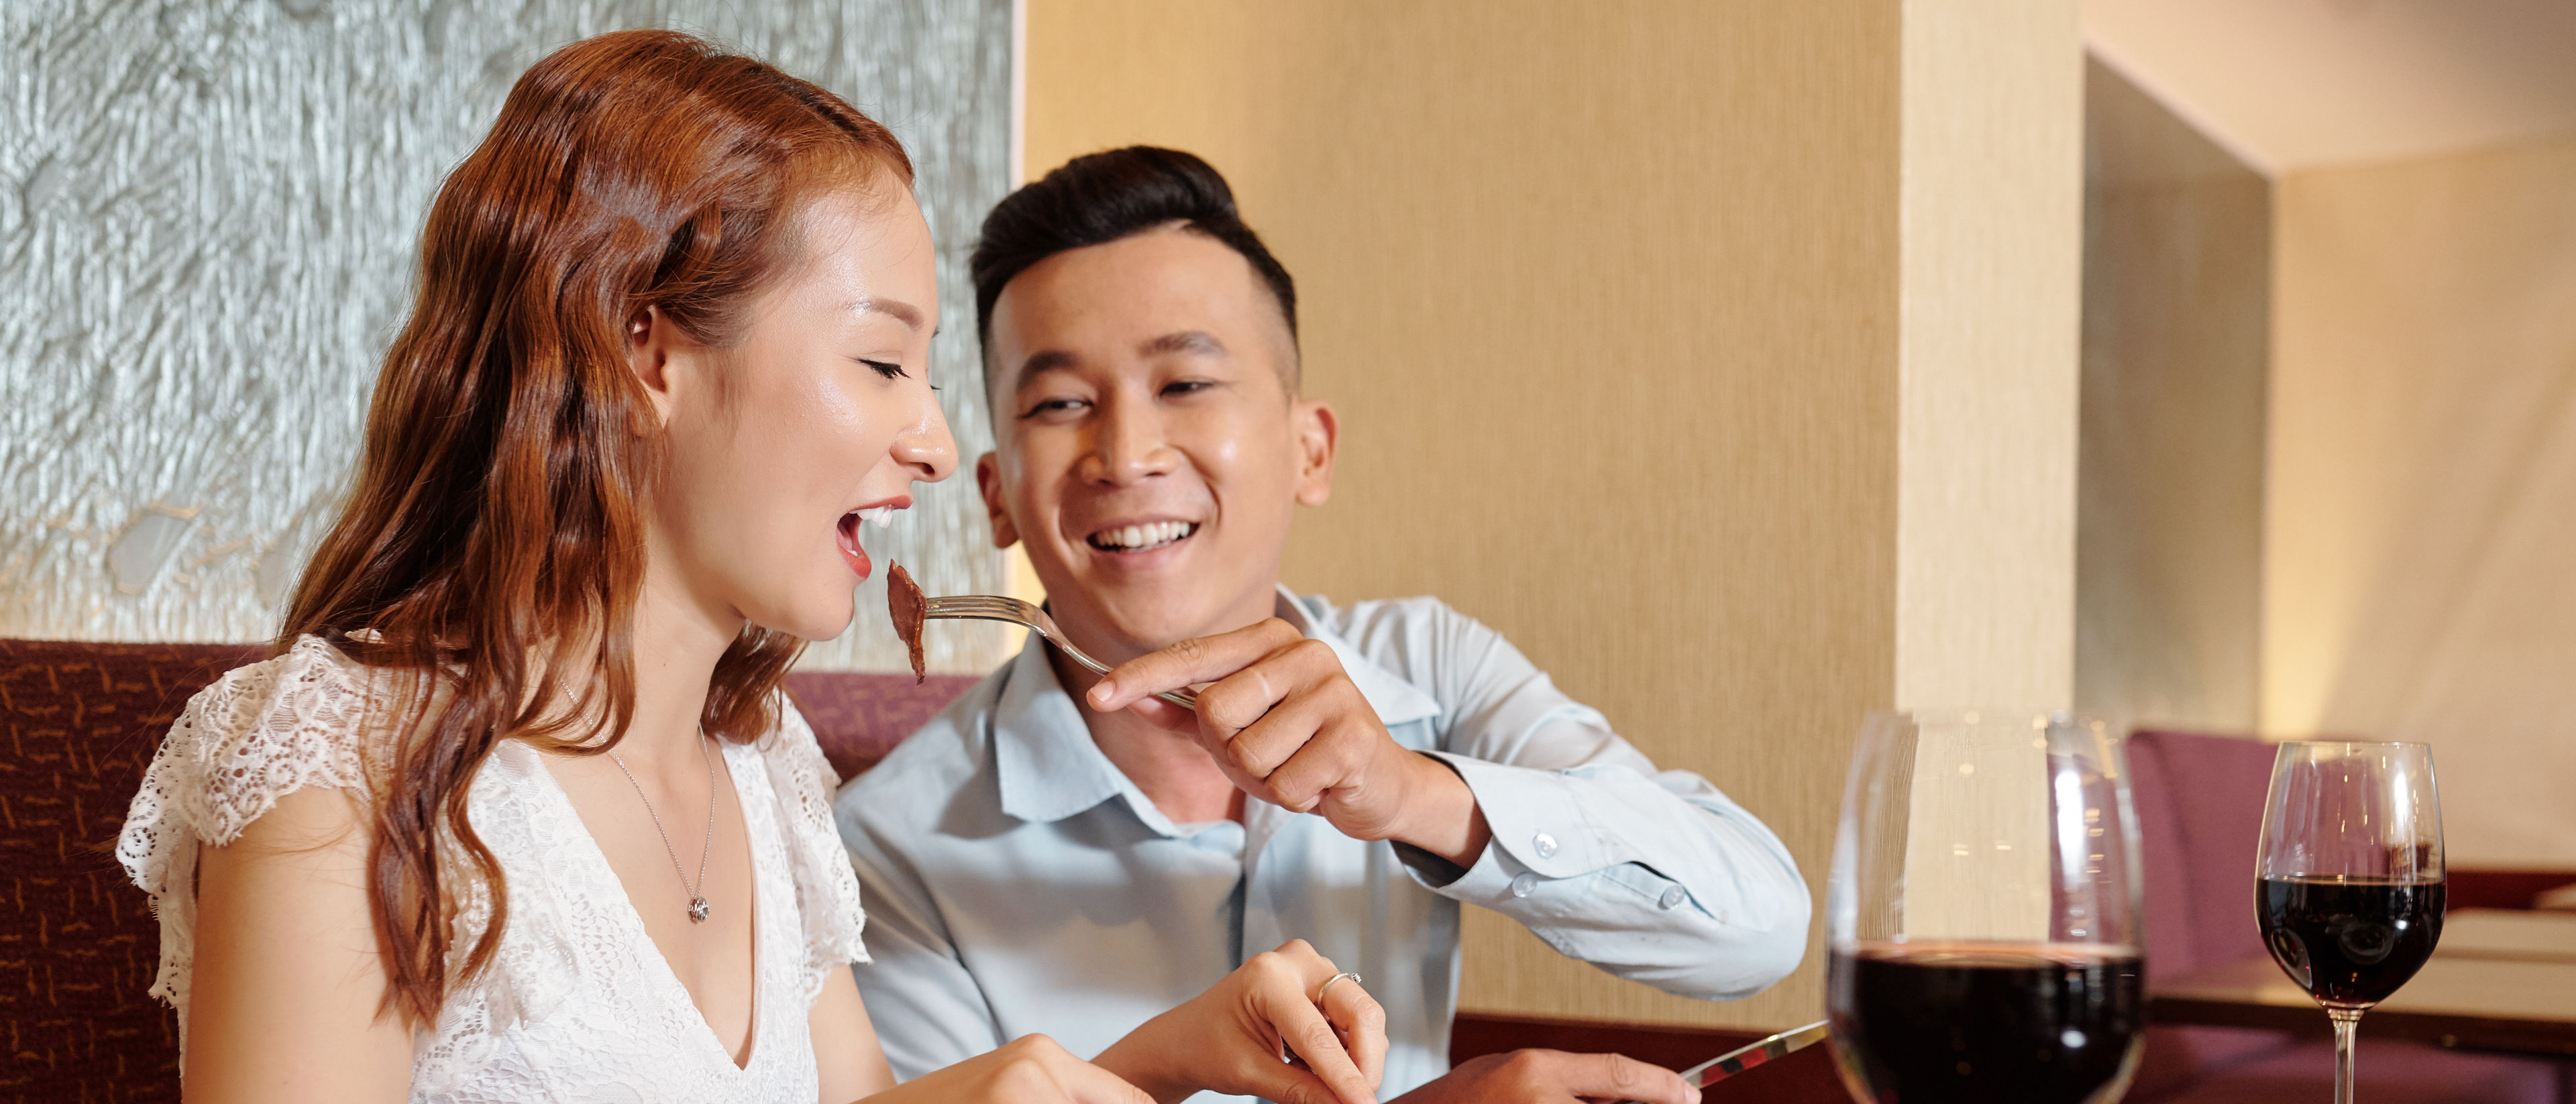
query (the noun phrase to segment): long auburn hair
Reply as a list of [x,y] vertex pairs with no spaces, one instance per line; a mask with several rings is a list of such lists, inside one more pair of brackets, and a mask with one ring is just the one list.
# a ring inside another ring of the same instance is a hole
[[[796,258],[798,205],[824,189],[912,181],[911,162],[889,131],[822,88],[680,32],[635,30],[597,36],[554,51],[518,79],[488,137],[443,183],[423,228],[415,306],[381,367],[352,495],[299,582],[274,651],[314,634],[368,667],[403,673],[400,711],[377,755],[368,894],[388,982],[386,1007],[412,1023],[433,1023],[449,992],[490,965],[507,918],[502,869],[467,817],[469,783],[502,740],[523,739],[551,751],[604,752],[625,734],[634,714],[633,610],[645,573],[645,513],[666,459],[650,403],[625,358],[626,323],[651,307],[693,338],[718,349],[738,341],[748,300]],[[739,743],[775,725],[778,684],[804,641],[750,625],[719,660],[700,722],[707,733]],[[489,900],[490,920],[458,954],[454,917],[467,897]]]

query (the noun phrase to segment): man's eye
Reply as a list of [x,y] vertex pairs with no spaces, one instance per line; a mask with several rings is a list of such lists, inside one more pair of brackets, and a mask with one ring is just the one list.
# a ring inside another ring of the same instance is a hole
[[878,373],[883,377],[890,380],[903,377],[907,374],[902,366],[898,363],[873,360],[860,358],[860,362]]
[[1024,419],[1071,411],[1090,405],[1086,400],[1071,398],[1052,398],[1037,402],[1024,413]]
[[1169,397],[1175,397],[1198,393],[1216,386],[1213,381],[1203,380],[1179,380],[1165,385],[1162,389],[1162,394]]

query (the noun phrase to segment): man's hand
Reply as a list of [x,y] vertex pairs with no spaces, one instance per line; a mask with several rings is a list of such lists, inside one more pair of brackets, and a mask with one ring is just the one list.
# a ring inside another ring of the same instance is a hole
[[[1326,643],[1305,637],[1283,620],[1273,618],[1235,632],[1185,640],[1118,666],[1088,692],[1089,704],[1100,712],[1126,708],[1170,730],[1195,735],[1231,781],[1245,793],[1296,812],[1318,812],[1346,835],[1365,840],[1394,839],[1423,848],[1462,866],[1473,866],[1490,835],[1472,792],[1449,767],[1397,745]],[[1199,684],[1196,715],[1151,695]]]
[[[1348,981],[1325,988],[1339,968],[1302,940],[1254,956],[1204,994],[1148,1021],[1095,1058],[1097,1064],[1147,1091],[1159,1104],[1172,1104],[1201,1091],[1257,1096],[1287,1104],[1375,1104],[1388,1047],[1383,1009],[1358,984]],[[1297,1059],[1293,1064],[1282,1061],[1283,1048]]]
[[1702,1095],[1675,1072],[1613,1054],[1576,1054],[1547,1050],[1525,1050],[1470,1059],[1445,1075],[1389,1103],[1396,1104],[1574,1104],[1578,1102],[1635,1100],[1653,1104],[1699,1104]]

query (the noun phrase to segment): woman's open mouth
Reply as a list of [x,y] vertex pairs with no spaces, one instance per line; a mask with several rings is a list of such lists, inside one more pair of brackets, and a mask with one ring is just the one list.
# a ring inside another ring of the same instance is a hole
[[859,534],[862,521],[877,521],[881,526],[890,525],[888,506],[844,513],[837,522],[838,547],[845,561],[862,581],[872,574],[872,563],[861,544]]
[[1177,521],[1160,521],[1109,528],[1090,534],[1085,541],[1093,548],[1104,552],[1121,553],[1148,551],[1164,548],[1190,538],[1200,529],[1200,523]]

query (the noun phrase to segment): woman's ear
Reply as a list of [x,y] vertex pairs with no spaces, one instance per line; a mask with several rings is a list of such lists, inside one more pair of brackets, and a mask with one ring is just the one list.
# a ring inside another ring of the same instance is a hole
[[685,338],[658,308],[648,306],[631,317],[626,323],[622,334],[628,366],[652,404],[654,421],[652,425],[632,424],[629,430],[640,437],[670,424],[673,407],[673,375],[670,362],[675,343]]
[[1295,500],[1303,506],[1321,506],[1330,496],[1332,470],[1338,435],[1337,417],[1329,404],[1320,400],[1298,400],[1291,407],[1291,427],[1297,449],[1298,468]]

